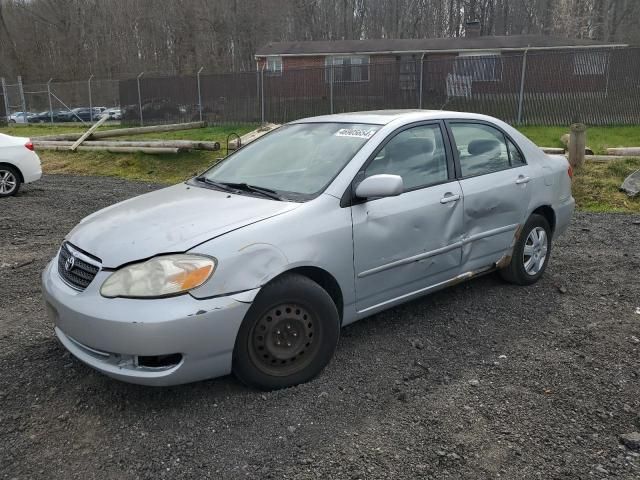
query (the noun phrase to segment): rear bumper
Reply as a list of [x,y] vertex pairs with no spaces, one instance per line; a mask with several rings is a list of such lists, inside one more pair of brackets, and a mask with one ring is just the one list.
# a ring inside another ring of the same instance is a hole
[[40,179],[42,175],[42,170],[41,163],[40,159],[36,153],[32,152],[27,152],[30,154],[23,160],[19,163],[19,167],[23,177],[25,183],[31,183],[36,181]]
[[554,239],[555,239],[564,234],[568,228],[575,209],[575,200],[571,195],[570,197],[558,205],[554,207],[554,210],[556,218],[556,223],[554,233]]
[[[238,301],[229,296],[206,300],[198,300],[188,295],[153,300],[107,299],[99,295],[99,288],[110,273],[100,272],[85,291],[79,292],[66,285],[58,275],[55,258],[46,268],[42,276],[43,291],[48,313],[55,326],[55,333],[62,344],[77,358],[88,365],[110,376],[127,382],[155,386],[175,385],[230,374],[232,365],[232,355],[237,333],[250,304]],[[176,361],[159,367],[142,364],[139,357],[154,357],[172,355]]]

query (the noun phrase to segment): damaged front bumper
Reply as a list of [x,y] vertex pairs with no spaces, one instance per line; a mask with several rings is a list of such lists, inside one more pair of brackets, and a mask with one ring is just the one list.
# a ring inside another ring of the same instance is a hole
[[230,374],[232,366],[232,355],[236,337],[242,321],[257,290],[238,295],[199,300],[187,294],[174,297],[149,300],[116,298],[110,299],[101,296],[98,290],[110,273],[100,272],[86,290],[79,292],[64,284],[57,271],[57,264],[55,258],[45,269],[42,276],[43,291],[48,313],[54,324],[57,337],[74,356],[88,365],[110,376],[127,382],[155,386],[175,385]]

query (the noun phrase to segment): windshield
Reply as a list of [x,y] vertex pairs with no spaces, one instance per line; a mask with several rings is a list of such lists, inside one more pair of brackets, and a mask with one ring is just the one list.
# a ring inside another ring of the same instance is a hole
[[376,125],[341,123],[304,123],[284,126],[242,148],[203,174],[199,179],[220,184],[244,184],[276,192],[286,198],[301,199],[308,199],[324,190],[333,179],[380,127]]

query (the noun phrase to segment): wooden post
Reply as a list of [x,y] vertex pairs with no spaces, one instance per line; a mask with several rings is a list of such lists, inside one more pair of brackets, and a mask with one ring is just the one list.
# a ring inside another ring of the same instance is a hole
[[570,165],[575,168],[581,167],[584,163],[585,159],[586,137],[586,125],[581,123],[571,124],[570,131],[570,136],[568,148],[569,160]]
[[94,131],[98,129],[109,117],[106,115],[101,118],[93,125],[73,144],[70,149],[71,151],[75,151],[86,139],[92,135]]

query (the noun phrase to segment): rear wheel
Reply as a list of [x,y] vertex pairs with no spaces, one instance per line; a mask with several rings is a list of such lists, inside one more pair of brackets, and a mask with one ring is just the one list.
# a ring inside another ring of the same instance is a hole
[[318,284],[306,277],[295,274],[287,274],[266,285],[255,299],[241,326],[234,349],[233,371],[238,378],[247,385],[267,390],[289,387],[309,380],[318,375],[330,361],[338,341],[340,331],[339,318],[336,307],[328,293]]
[[525,224],[519,238],[515,244],[510,264],[499,272],[502,278],[511,283],[522,285],[529,285],[535,283],[543,274],[547,266],[551,250],[551,240],[552,232],[548,222],[545,217],[534,213]]
[[14,195],[18,193],[21,184],[19,172],[13,166],[0,165],[0,198]]

